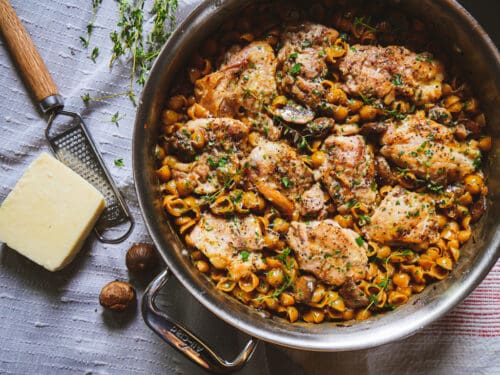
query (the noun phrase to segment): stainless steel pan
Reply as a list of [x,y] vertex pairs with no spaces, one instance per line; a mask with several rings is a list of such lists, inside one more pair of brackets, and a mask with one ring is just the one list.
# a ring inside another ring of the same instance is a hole
[[[401,339],[412,334],[442,316],[463,300],[484,278],[499,257],[500,231],[500,95],[500,54],[479,24],[457,2],[450,0],[425,0],[391,1],[409,13],[417,15],[435,25],[438,32],[434,37],[446,40],[455,61],[463,67],[465,77],[472,85],[485,111],[488,122],[488,130],[494,139],[488,165],[490,198],[489,208],[476,229],[474,237],[463,249],[461,259],[450,277],[426,289],[422,294],[413,296],[408,304],[388,314],[376,316],[348,327],[340,327],[332,323],[312,324],[287,322],[278,318],[269,319],[214,288],[210,281],[193,267],[183,245],[163,212],[155,174],[154,148],[159,132],[159,117],[169,89],[176,80],[178,71],[183,69],[201,41],[209,35],[225,20],[255,0],[209,0],[200,5],[178,28],[163,49],[152,70],[142,96],[136,119],[133,143],[133,153],[135,184],[140,206],[146,225],[168,268],[153,281],[143,298],[143,315],[147,324],[166,341],[204,368],[218,372],[228,372],[241,366],[250,356],[258,339],[289,347],[315,351],[344,351],[368,348]],[[154,299],[156,292],[166,282],[170,271],[197,300],[221,319],[253,337],[235,360],[231,362],[221,359],[192,334],[156,309]]]

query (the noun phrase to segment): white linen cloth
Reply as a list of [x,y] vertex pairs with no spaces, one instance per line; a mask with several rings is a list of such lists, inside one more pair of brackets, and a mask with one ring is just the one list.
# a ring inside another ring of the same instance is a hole
[[[91,17],[93,1],[69,0],[12,0],[12,4],[32,37],[59,88],[69,110],[80,111],[110,171],[129,204],[137,224],[130,238],[120,245],[103,245],[91,237],[73,263],[60,273],[49,273],[6,247],[0,248],[0,373],[31,374],[126,374],[139,373],[160,374],[171,373],[188,374],[205,373],[167,345],[145,326],[138,310],[123,314],[109,314],[97,303],[101,286],[113,279],[129,279],[124,260],[125,252],[132,243],[149,240],[138,209],[133,184],[131,162],[131,139],[135,109],[128,98],[121,97],[85,105],[79,97],[88,91],[92,97],[126,91],[128,83],[128,67],[117,63],[110,73],[108,66],[111,45],[109,34],[115,26],[118,15],[116,1],[104,0],[98,12],[89,48],[83,48],[79,42]],[[487,278],[466,301],[440,321],[404,341],[369,350],[345,353],[309,353],[261,344],[249,364],[238,373],[245,374],[397,374],[404,373],[427,374],[500,374],[500,266],[498,262]],[[23,85],[0,38],[0,202],[4,199],[32,160],[48,148],[44,135],[45,122]],[[198,304],[177,281],[171,281],[162,298],[163,307],[209,342],[226,357],[234,356],[247,340],[245,336],[223,323]],[[182,0],[179,7],[178,20],[183,19],[200,1]],[[94,46],[101,48],[96,65],[87,57]],[[126,115],[117,128],[110,120],[115,112]],[[138,280],[131,279],[140,295],[146,285]],[[125,166],[121,168],[114,165],[114,159],[123,159]]]

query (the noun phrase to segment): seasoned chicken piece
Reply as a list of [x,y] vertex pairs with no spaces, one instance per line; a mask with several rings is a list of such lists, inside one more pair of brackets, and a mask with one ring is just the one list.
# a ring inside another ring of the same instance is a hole
[[328,74],[328,67],[325,58],[325,49],[331,47],[340,35],[336,30],[318,24],[307,23],[288,27],[281,36],[282,47],[278,53],[278,85],[284,94],[290,95],[303,104],[319,112],[331,112],[333,107],[325,98],[328,90],[321,84]]
[[390,94],[399,94],[407,97],[417,104],[424,104],[434,102],[442,97],[441,84],[444,78],[444,68],[442,64],[434,59],[428,53],[416,54],[401,46],[390,46],[386,47],[363,45],[354,45],[349,48],[346,55],[340,62],[339,69],[345,82],[343,88],[347,93],[362,96],[382,98]]
[[169,144],[178,155],[182,156],[187,154],[192,155],[196,154],[197,145],[203,144],[202,150],[215,149],[222,151],[227,151],[234,152],[245,148],[247,143],[247,136],[249,132],[249,126],[238,120],[230,118],[203,118],[189,121],[182,126],[168,139]]
[[376,209],[369,224],[364,227],[365,234],[369,239],[385,245],[404,246],[417,250],[426,249],[429,245],[437,242],[440,237],[434,200],[429,194],[411,192],[397,186],[388,193],[380,204]]
[[350,136],[340,136],[332,135],[327,138],[322,147],[323,151],[328,155],[323,163],[315,172],[315,176],[317,180],[321,180],[334,202],[340,206],[354,199],[365,204],[372,205],[376,198],[375,166],[373,153],[371,149],[365,142],[363,137],[358,135]]
[[[253,272],[265,268],[265,264],[262,259],[262,255],[260,251],[264,246],[261,227],[259,222],[255,216],[251,215],[241,218],[236,217],[229,219],[220,218],[208,213],[203,215],[201,219],[194,227],[189,235],[190,240],[194,246],[206,256],[215,268],[222,269],[227,269],[232,277],[237,280],[249,272]],[[244,257],[240,254],[241,250],[249,252],[248,258]]]
[[169,139],[169,145],[173,149],[180,159],[193,159],[197,152],[201,152],[192,163],[176,163],[171,165],[173,179],[182,180],[187,184],[186,188],[193,189],[196,194],[211,194],[217,191],[229,180],[239,173],[243,153],[247,150],[247,137],[249,130],[248,126],[241,121],[229,118],[208,118],[189,121],[177,130]]
[[300,222],[292,221],[287,234],[287,243],[295,253],[300,269],[313,273],[319,279],[329,284],[340,286],[349,279],[358,280],[364,278],[367,261],[367,245],[357,233],[352,230],[343,228],[335,220],[328,219],[320,221]]
[[431,120],[427,119],[421,114],[407,116],[404,120],[398,122],[388,121],[386,130],[381,139],[382,146],[380,153],[399,167],[407,169],[418,177],[424,179],[445,184],[463,179],[465,175],[475,171],[476,160],[481,156],[476,141],[467,142],[458,142],[455,138],[451,129]]
[[[260,126],[262,122],[267,122],[268,134],[275,135],[274,124],[264,119],[262,113],[264,108],[276,94],[276,83],[275,79],[276,61],[272,47],[266,42],[258,41],[249,44],[244,48],[231,54],[227,61],[219,70],[196,81],[195,86],[195,95],[197,102],[207,109],[215,117],[231,117],[240,118],[245,117],[256,120],[255,125]],[[260,130],[264,131],[263,125]]]
[[[260,193],[281,211],[286,217],[291,217],[297,208],[304,213],[312,211],[317,212],[323,208],[324,200],[321,203],[321,195],[317,192],[318,187],[313,187],[313,176],[311,171],[299,157],[294,149],[285,143],[279,142],[272,142],[262,139],[259,143],[250,153],[245,163],[248,179],[251,185],[256,186]],[[307,201],[304,207],[301,202],[304,195],[306,195]],[[312,188],[312,192],[307,191]]]
[[320,184],[316,183],[309,189],[304,192],[301,197],[300,202],[300,215],[304,216],[313,215],[321,213],[327,200],[326,194],[321,188]]

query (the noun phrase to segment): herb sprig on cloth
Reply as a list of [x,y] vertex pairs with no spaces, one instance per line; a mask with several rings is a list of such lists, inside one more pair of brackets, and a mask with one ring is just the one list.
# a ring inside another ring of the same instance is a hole
[[[176,24],[175,12],[178,6],[178,0],[154,0],[150,13],[152,17],[152,27],[149,32],[145,32],[145,26],[149,21],[144,14],[145,0],[118,0],[118,16],[117,29],[110,33],[110,37],[113,44],[109,65],[111,69],[116,61],[122,58],[128,58],[127,62],[130,66],[130,80],[128,89],[124,92],[98,97],[92,97],[87,93],[81,96],[84,102],[94,101],[127,95],[135,103],[134,82],[144,85],[148,73],[162,46],[170,36]],[[88,47],[96,13],[103,0],[93,0],[93,15],[91,21],[87,27],[88,34],[86,39],[81,36],[82,44]],[[98,52],[91,55],[97,58]]]

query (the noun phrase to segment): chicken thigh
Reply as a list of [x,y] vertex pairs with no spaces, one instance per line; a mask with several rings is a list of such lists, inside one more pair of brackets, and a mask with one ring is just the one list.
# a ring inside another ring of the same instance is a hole
[[342,228],[335,220],[328,219],[320,221],[300,222],[292,222],[287,234],[287,241],[290,247],[295,253],[300,269],[313,273],[320,280],[329,284],[338,286],[350,279],[357,281],[363,278],[368,260],[366,253],[367,245],[359,234],[350,229]]
[[421,250],[426,249],[429,245],[437,242],[440,237],[434,199],[429,194],[411,192],[398,186],[390,191],[376,209],[369,224],[363,228],[367,238],[384,245],[405,246],[417,250]]
[[343,88],[347,93],[360,96],[382,98],[390,94],[400,94],[409,98],[416,104],[424,104],[436,101],[442,97],[441,84],[444,78],[444,68],[441,63],[431,58],[429,54],[416,54],[401,46],[390,46],[386,47],[363,45],[353,45],[348,50],[346,55],[341,61],[339,67],[344,83]]

